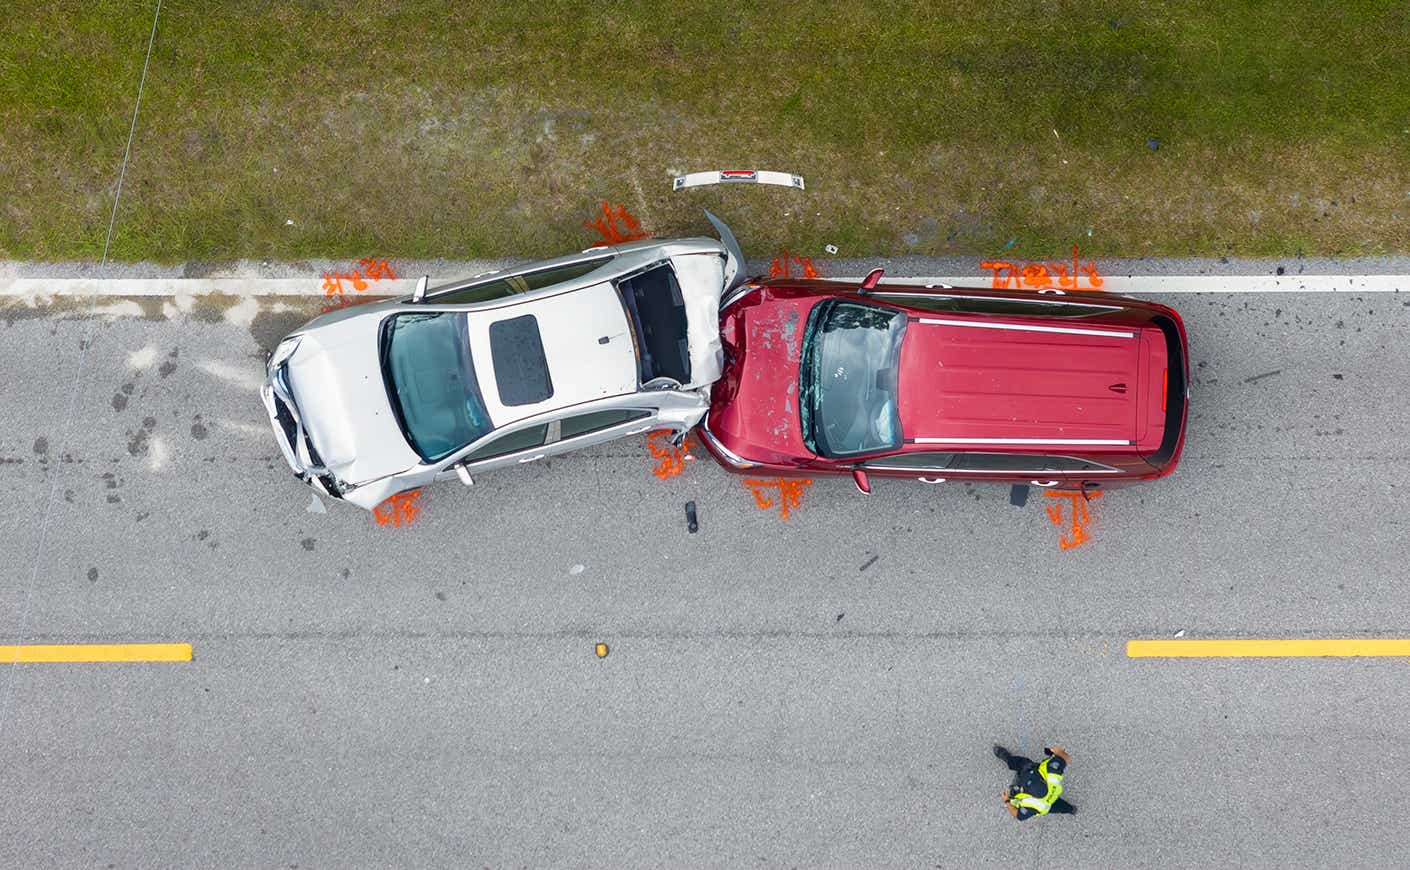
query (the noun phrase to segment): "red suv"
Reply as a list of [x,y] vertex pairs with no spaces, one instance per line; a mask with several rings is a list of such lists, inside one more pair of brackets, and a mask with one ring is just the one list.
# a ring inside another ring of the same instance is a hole
[[952,480],[1023,483],[1068,490],[1090,490],[1162,477],[1174,470],[1183,444],[1189,385],[1186,336],[1179,314],[1164,305],[1094,292],[1051,295],[1036,292],[878,284],[879,270],[859,285],[815,280],[783,280],[745,283],[721,303],[721,335],[727,360],[702,427],[703,442],[728,469],[753,475],[851,474],[861,492],[870,492],[870,476],[910,478],[933,484]]

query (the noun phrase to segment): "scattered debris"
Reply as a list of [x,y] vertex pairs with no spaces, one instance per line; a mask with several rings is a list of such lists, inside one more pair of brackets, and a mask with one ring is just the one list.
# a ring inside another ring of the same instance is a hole
[[582,564],[575,564],[570,567],[568,574],[575,576],[584,572],[586,566]]
[[605,658],[609,652],[609,648],[606,643],[598,642],[595,646],[595,653],[598,658]]
[[1179,638],[1183,637],[1185,633],[1185,629],[1179,629],[1174,635],[1175,638]]
[[831,255],[836,255],[839,249],[836,245],[828,244],[824,246],[825,252]]
[[1243,383],[1252,383],[1281,373],[1281,370],[1273,370],[1271,371],[1255,375],[1244,379]]
[[306,512],[318,514],[327,514],[326,506],[322,503],[317,494],[312,494],[310,503],[306,508]]
[[874,554],[858,568],[859,572],[863,572],[879,560],[879,555]]
[[1160,143],[1159,137],[1150,137],[1147,141],[1147,147],[1153,152],[1159,151]]
[[838,613],[835,619],[835,622],[840,622],[845,615],[845,611],[844,613]]
[[688,532],[694,535],[698,530],[696,502],[692,500],[685,503],[685,512]]
[[1010,504],[1017,507],[1025,507],[1030,493],[1030,486],[1026,484],[1015,484],[1011,486],[1009,498]]

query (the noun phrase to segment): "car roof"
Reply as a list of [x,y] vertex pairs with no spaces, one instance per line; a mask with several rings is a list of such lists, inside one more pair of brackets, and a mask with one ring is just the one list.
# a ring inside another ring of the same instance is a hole
[[[638,365],[630,327],[614,285],[604,282],[589,287],[538,298],[525,298],[511,304],[467,312],[471,352],[485,405],[496,429],[537,415],[600,399],[638,391]],[[513,322],[520,331],[529,328],[521,318],[532,318],[532,328],[536,328],[548,377],[548,395],[537,401],[517,401],[518,371],[501,385],[491,333]]]
[[925,313],[910,319],[902,344],[899,375],[899,411],[904,438],[922,450],[1028,450],[1117,449],[1134,447],[1139,413],[1142,349],[1142,329],[1013,317]]
[[[639,392],[637,354],[630,326],[613,281],[674,257],[704,253],[725,254],[724,246],[717,239],[695,237],[662,241],[646,240],[615,246],[596,246],[573,254],[486,273],[429,289],[423,302],[411,304],[408,296],[387,304],[377,317],[416,312],[455,311],[467,314],[471,351],[483,399],[496,430],[529,418],[589,402]],[[496,375],[491,330],[496,324],[532,316],[542,350],[551,392],[541,400],[517,404],[520,384],[505,383],[503,391]],[[434,297],[488,282],[601,258],[605,260],[599,267],[576,278],[528,291],[468,304],[437,303]]]

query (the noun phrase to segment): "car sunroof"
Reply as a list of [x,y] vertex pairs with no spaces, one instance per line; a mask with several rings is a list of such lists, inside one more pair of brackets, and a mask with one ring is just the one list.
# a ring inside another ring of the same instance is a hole
[[489,326],[489,339],[492,359],[500,401],[504,406],[517,406],[541,403],[553,396],[553,389],[537,321],[533,314],[495,322]]

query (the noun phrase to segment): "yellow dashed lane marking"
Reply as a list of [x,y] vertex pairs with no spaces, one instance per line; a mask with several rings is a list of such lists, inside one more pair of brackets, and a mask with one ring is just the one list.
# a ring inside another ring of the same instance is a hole
[[153,644],[82,644],[60,645],[0,645],[0,664],[35,663],[137,662],[186,662],[192,659],[192,648],[190,644],[180,643],[157,643]]
[[1126,654],[1131,658],[1146,657],[1410,657],[1410,638],[1352,638],[1348,639],[1215,639],[1133,640],[1127,641]]

